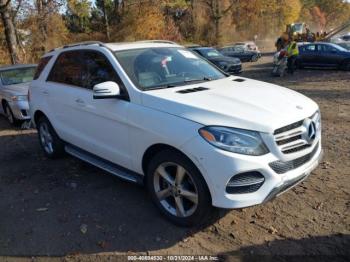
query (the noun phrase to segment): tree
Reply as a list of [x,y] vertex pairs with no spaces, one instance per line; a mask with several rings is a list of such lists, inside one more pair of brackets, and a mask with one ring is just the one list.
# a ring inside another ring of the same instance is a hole
[[71,32],[78,33],[85,33],[90,31],[90,22],[91,6],[91,2],[87,0],[67,0],[67,7],[66,16],[65,16],[68,28]]
[[5,36],[10,58],[12,64],[15,64],[19,62],[18,51],[18,46],[15,29],[11,15],[11,5],[10,0],[0,0],[0,13],[2,21],[4,28]]
[[218,44],[220,40],[220,22],[224,16],[226,16],[231,10],[236,1],[232,1],[227,5],[226,1],[218,0],[202,0],[198,2],[207,8],[209,12],[209,16],[210,20],[214,25],[214,34],[215,38],[214,40],[214,44]]

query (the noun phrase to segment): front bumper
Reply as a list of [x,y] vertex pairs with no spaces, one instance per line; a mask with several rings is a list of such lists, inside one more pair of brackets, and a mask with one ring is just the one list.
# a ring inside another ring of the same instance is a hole
[[30,118],[29,108],[29,104],[28,101],[13,101],[8,103],[12,111],[15,118],[19,120],[29,120]]
[[[212,146],[201,137],[197,137],[188,143],[182,148],[183,152],[187,154],[196,165],[201,172],[207,183],[212,199],[213,206],[224,208],[242,208],[263,203],[281,194],[304,180],[318,165],[322,157],[321,139],[315,142],[313,146],[308,149],[303,150],[302,154],[306,155],[315,150],[315,152],[309,161],[300,166],[285,173],[281,174],[276,173],[268,164],[280,159],[272,153],[261,156],[250,156],[233,153],[221,150]],[[265,179],[263,184],[259,189],[252,193],[232,194],[226,192],[227,184],[233,176],[247,172],[258,172],[263,175]]]
[[234,74],[238,74],[242,72],[242,64],[238,64],[236,65],[232,65],[228,66],[227,71],[227,73]]

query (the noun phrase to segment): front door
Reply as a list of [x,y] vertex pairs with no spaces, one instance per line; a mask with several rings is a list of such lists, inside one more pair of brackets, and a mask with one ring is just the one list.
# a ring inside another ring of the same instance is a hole
[[114,81],[120,85],[122,92],[127,92],[123,85],[115,70],[106,56],[102,52],[91,50],[85,50],[82,56],[82,63],[86,66],[86,70],[82,76],[83,88],[76,98],[78,102],[76,114],[74,121],[77,121],[78,132],[83,135],[82,143],[80,147],[85,150],[129,169],[131,164],[129,138],[128,111],[130,103],[128,100],[118,99],[114,98],[110,99],[93,99],[93,94],[92,90],[94,85],[108,81]]

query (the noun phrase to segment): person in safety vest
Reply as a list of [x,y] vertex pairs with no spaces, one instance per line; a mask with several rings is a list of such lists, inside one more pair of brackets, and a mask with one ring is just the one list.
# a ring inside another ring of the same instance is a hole
[[288,69],[289,73],[293,74],[294,73],[296,60],[299,54],[299,50],[296,42],[292,40],[290,40],[288,46],[287,45],[288,63]]

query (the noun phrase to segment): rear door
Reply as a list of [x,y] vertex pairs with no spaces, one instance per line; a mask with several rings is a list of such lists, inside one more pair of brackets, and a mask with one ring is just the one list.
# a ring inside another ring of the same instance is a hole
[[84,70],[84,65],[81,61],[82,52],[77,50],[73,51],[66,51],[59,54],[46,80],[45,90],[44,92],[50,108],[50,119],[60,137],[67,142],[74,144],[76,143],[81,144],[83,140],[83,134],[80,134],[75,120],[78,103],[77,99],[82,91],[82,75]]
[[301,61],[303,65],[310,66],[316,66],[318,62],[318,53],[315,44],[310,44],[308,45],[302,46],[300,49],[299,60]]
[[325,44],[318,44],[317,48],[319,53],[319,63],[324,66],[335,67],[339,65],[337,64],[340,64],[342,57],[341,52],[333,46]]

